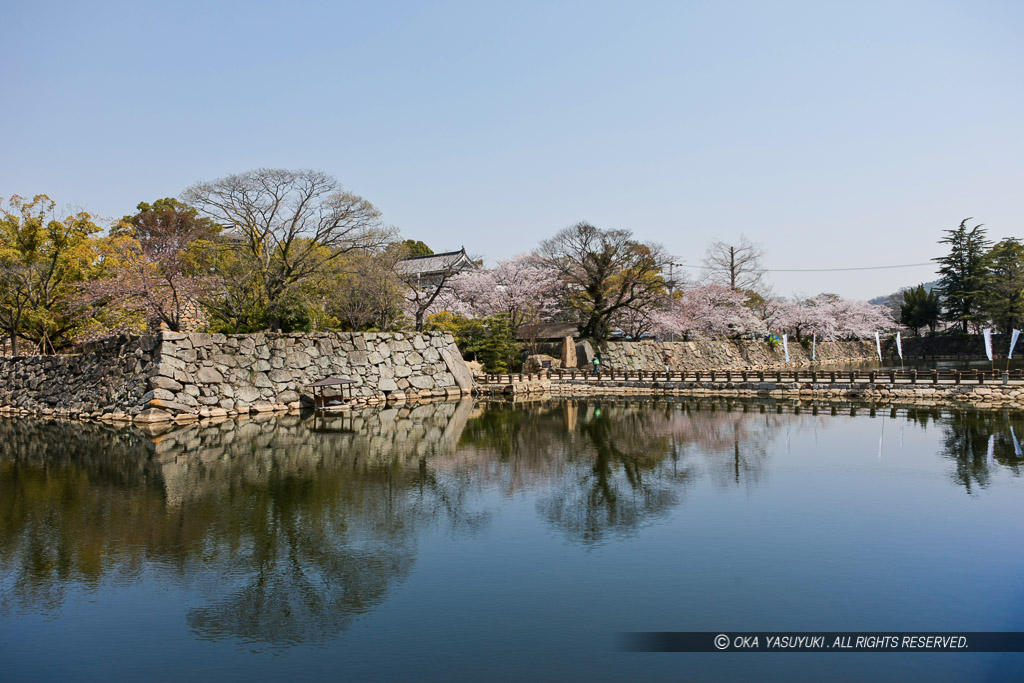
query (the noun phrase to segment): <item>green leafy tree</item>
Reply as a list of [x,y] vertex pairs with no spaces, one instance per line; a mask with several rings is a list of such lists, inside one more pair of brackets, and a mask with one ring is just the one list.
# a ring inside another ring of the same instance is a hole
[[516,341],[514,329],[505,313],[471,321],[473,327],[466,344],[466,352],[474,356],[483,364],[485,371],[496,373],[509,372],[520,364],[521,345]]
[[452,334],[463,357],[480,362],[486,371],[496,373],[508,372],[520,366],[522,346],[515,338],[515,330],[507,314],[502,314],[481,318],[469,318],[446,311],[428,317],[424,326],[427,331],[444,331]]
[[52,353],[64,346],[87,324],[74,305],[78,284],[86,280],[96,265],[96,242],[94,235],[100,231],[89,213],[81,212],[58,219],[53,201],[45,195],[37,195],[31,200],[13,195],[0,214],[0,324],[9,340],[12,353],[17,354],[19,339],[27,341],[44,353]]
[[554,273],[561,281],[567,294],[567,306],[579,318],[581,335],[603,345],[610,335],[615,316],[627,308],[639,309],[665,300],[669,284],[662,274],[672,260],[660,245],[638,242],[629,230],[602,230],[584,221],[562,230],[553,237],[541,243],[534,255],[535,262]]
[[200,300],[210,315],[210,328],[218,332],[227,333],[246,333],[259,331],[267,328],[266,304],[254,265],[247,256],[243,247],[229,237],[222,237],[214,241],[204,255],[204,260],[210,273],[216,274],[217,286],[207,291]]
[[987,256],[989,266],[988,281],[985,289],[984,308],[987,314],[1001,331],[1009,333],[1015,328],[1020,328],[1024,320],[1024,245],[1014,238],[1008,238],[999,242],[992,247]]
[[900,323],[911,329],[917,334],[922,327],[927,327],[934,333],[940,319],[941,309],[939,295],[934,289],[928,292],[922,284],[915,288],[911,288],[903,292],[903,302],[900,307]]
[[434,255],[434,253],[432,249],[422,241],[408,239],[402,241],[401,244],[405,250],[405,258],[411,258]]
[[966,223],[972,218],[965,218],[957,228],[945,231],[946,235],[939,243],[949,245],[949,254],[935,259],[940,265],[939,272],[940,276],[939,285],[944,301],[945,319],[959,326],[963,333],[967,333],[972,325],[976,330],[984,321],[983,304],[986,296],[985,287],[988,274],[987,265],[987,253],[989,245],[984,228],[979,224],[969,229]]

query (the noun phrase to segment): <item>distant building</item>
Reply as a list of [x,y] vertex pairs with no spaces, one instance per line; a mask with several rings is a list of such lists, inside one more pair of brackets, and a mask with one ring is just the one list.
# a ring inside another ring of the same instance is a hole
[[572,322],[539,322],[519,326],[516,331],[516,338],[521,341],[536,342],[559,342],[566,337],[579,338],[579,324]]
[[448,252],[404,259],[397,262],[395,268],[399,275],[408,282],[415,282],[424,287],[438,284],[460,272],[476,268],[476,264],[469,258],[463,246],[459,251]]

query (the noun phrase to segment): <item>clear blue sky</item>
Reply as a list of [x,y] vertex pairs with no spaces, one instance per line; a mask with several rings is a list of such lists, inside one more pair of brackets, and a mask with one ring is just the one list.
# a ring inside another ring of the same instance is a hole
[[[603,228],[627,228],[643,239],[659,241],[688,264],[698,264],[710,239],[746,236],[766,247],[769,268],[841,267],[917,263],[941,254],[939,234],[969,215],[988,225],[992,237],[1021,235],[1024,207],[1024,2],[521,2],[263,2],[5,2],[0,60],[6,95],[0,114],[0,195],[47,193],[56,200],[109,218],[129,213],[138,202],[178,194],[191,183],[257,167],[316,168],[330,173],[381,208],[386,221],[440,251],[463,245],[491,261],[525,251],[566,225],[585,219]],[[862,273],[777,273],[771,277],[779,294],[834,292],[863,299],[932,278],[931,267]]]

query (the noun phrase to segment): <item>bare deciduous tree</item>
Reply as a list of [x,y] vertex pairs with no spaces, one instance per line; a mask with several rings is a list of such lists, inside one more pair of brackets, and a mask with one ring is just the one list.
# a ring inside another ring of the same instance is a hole
[[369,327],[383,331],[397,329],[403,320],[403,294],[404,284],[395,271],[396,263],[406,255],[407,249],[402,243],[392,243],[383,249],[369,254],[361,254],[351,262],[343,262],[338,265],[345,271],[339,278],[340,287],[327,309],[354,330],[362,330]]
[[705,255],[704,262],[707,272],[707,277],[711,282],[727,286],[736,291],[747,290],[757,291],[761,288],[764,272],[763,261],[764,251],[761,246],[751,242],[741,234],[739,244],[731,244],[718,240],[711,243]]
[[351,251],[380,247],[388,240],[389,232],[380,225],[378,210],[368,201],[344,190],[336,179],[322,172],[310,170],[259,169],[209,182],[197,183],[183,193],[184,200],[223,226],[242,243],[254,269],[267,309],[270,330],[280,330],[280,305],[291,288],[312,275],[327,262]]

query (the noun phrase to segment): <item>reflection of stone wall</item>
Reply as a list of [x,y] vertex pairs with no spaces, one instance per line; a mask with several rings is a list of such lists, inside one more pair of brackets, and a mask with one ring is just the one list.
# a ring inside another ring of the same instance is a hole
[[[659,342],[655,341],[625,342],[608,342],[601,356],[602,367],[618,370],[662,371],[667,355],[671,371],[781,367],[786,364],[781,344],[776,350],[763,341],[739,340],[722,341]],[[874,341],[850,341],[846,342],[818,342],[816,352],[817,362],[823,364],[878,359]],[[810,348],[804,349],[799,342],[789,341],[791,364],[810,364]]]
[[311,397],[310,384],[329,375],[352,380],[352,395],[361,403],[427,397],[457,397],[472,392],[473,380],[450,334],[336,333],[231,335],[164,332],[157,336],[115,339],[90,347],[78,355],[0,358],[0,409],[127,421],[159,421],[300,408],[300,401]]
[[203,497],[239,484],[254,484],[264,480],[272,468],[276,474],[306,479],[314,478],[320,469],[361,468],[403,464],[453,454],[472,410],[472,399],[457,402],[435,402],[372,410],[353,411],[343,414],[302,418],[297,415],[259,417],[242,422],[224,421],[217,424],[193,424],[172,429],[152,437],[159,460],[168,503],[177,505],[184,501]]

